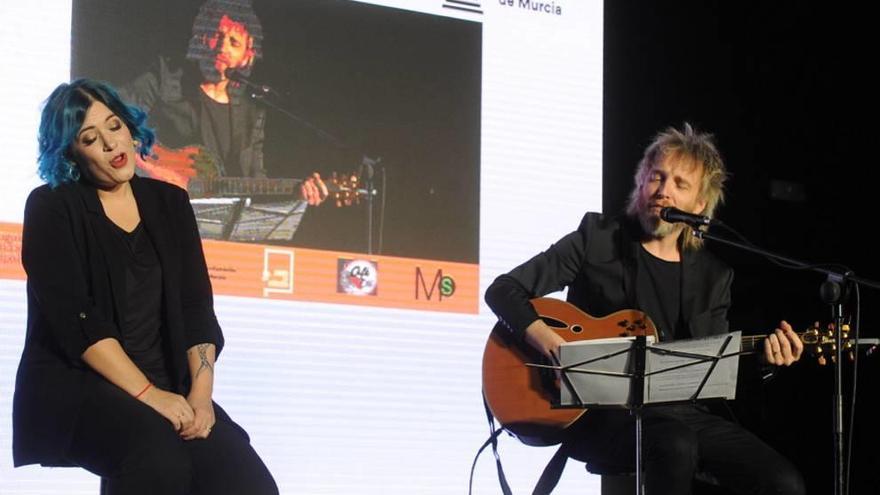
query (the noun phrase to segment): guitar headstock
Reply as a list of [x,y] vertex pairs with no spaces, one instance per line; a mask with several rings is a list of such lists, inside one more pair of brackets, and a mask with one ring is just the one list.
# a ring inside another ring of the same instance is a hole
[[[804,332],[800,334],[801,339],[804,345],[804,351],[810,354],[816,358],[819,365],[827,365],[829,357],[833,363],[836,359],[836,330],[834,324],[827,324],[824,328],[817,322]],[[848,356],[851,361],[854,357],[854,351],[855,341],[850,338],[850,325],[846,323],[841,326],[840,338],[844,354]]]
[[367,194],[360,184],[360,179],[358,175],[354,173],[344,174],[333,172],[330,178],[324,182],[328,187],[328,197],[333,199],[337,207],[350,206],[354,204],[359,204],[361,196]]

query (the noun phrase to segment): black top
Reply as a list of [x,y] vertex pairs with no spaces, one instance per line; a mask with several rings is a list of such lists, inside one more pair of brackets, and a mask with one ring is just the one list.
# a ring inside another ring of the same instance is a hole
[[217,102],[201,92],[199,100],[203,110],[203,114],[207,115],[207,124],[211,127],[208,131],[212,133],[216,140],[218,147],[216,151],[221,162],[225,164],[225,172],[226,176],[238,177],[242,176],[242,169],[237,157],[232,157],[232,150],[239,148],[236,134],[241,134],[244,127],[244,122],[233,122],[232,118],[231,105]]
[[166,365],[163,348],[161,311],[162,307],[162,269],[153,243],[141,223],[131,232],[125,231],[107,218],[107,222],[114,231],[119,241],[111,248],[116,250],[120,259],[124,260],[125,272],[126,302],[124,312],[120,317],[121,344],[126,353],[151,382],[165,390],[172,388]]
[[640,294],[648,295],[656,300],[659,311],[651,315],[652,319],[657,327],[661,340],[666,340],[690,338],[690,333],[681,316],[681,263],[669,261],[658,258],[640,246],[637,262],[639,271],[644,272],[647,276],[638,278],[638,283],[642,285],[637,289]]

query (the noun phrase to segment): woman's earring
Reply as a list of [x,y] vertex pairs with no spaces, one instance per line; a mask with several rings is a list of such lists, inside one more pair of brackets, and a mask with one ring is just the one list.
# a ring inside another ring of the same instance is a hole
[[70,177],[74,179],[78,179],[78,171],[75,163],[71,160],[65,160],[65,164],[67,169],[67,173],[68,177]]

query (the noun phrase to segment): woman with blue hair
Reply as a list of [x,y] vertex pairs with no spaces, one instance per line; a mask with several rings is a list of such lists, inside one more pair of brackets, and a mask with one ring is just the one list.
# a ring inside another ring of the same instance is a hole
[[39,174],[47,183],[30,193],[25,210],[21,258],[28,277],[28,332],[17,376],[13,410],[13,452],[16,465],[80,466],[101,476],[108,494],[274,494],[278,492],[271,474],[251,446],[247,435],[212,399],[215,360],[223,346],[223,336],[214,313],[211,287],[195,219],[185,191],[173,185],[135,176],[136,155],[147,156],[155,138],[141,109],[125,104],[110,86],[96,81],[81,79],[57,87],[44,105],[39,132]]

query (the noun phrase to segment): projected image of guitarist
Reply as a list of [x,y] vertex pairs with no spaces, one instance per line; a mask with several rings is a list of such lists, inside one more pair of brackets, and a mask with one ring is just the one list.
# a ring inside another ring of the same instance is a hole
[[[711,217],[722,200],[726,169],[711,135],[698,132],[686,123],[683,129],[670,128],[660,133],[646,150],[639,165],[626,214],[617,218],[588,212],[577,229],[525,263],[498,277],[486,292],[486,301],[499,317],[498,331],[516,347],[535,350],[550,361],[557,361],[559,346],[567,341],[540,317],[530,300],[568,287],[568,301],[584,312],[602,317],[630,307],[644,311],[656,325],[659,340],[687,339],[727,333],[733,271],[704,249],[701,242],[679,223],[668,223],[660,218],[661,208],[672,207],[690,213]],[[713,414],[701,404],[663,405],[644,409],[644,448],[646,492],[667,495],[690,494],[694,477],[706,473],[720,485],[739,494],[754,493],[805,494],[803,477],[788,460],[741,426]],[[579,414],[559,432],[564,454],[609,471],[633,472],[635,432],[633,416],[621,409],[601,409]],[[772,366],[789,366],[800,358],[804,345],[788,323],[783,322],[764,341],[763,361]],[[508,378],[487,376],[488,365],[484,361],[484,388],[489,406],[508,429],[492,399],[498,393],[488,390]],[[533,438],[525,443],[542,444],[543,439]]]
[[[176,66],[172,57],[160,57],[157,67],[123,86],[120,92],[123,97],[145,109],[162,145],[157,149],[155,160],[140,164],[140,168],[149,175],[186,187],[194,176],[201,179],[233,178],[262,179],[266,177],[263,153],[266,119],[266,107],[260,104],[252,89],[239,81],[250,76],[256,60],[262,57],[262,26],[253,9],[250,0],[209,0],[201,6],[192,26],[192,34],[186,54],[189,65]],[[243,196],[275,187],[279,193],[293,192],[295,196],[313,206],[321,204],[328,195],[328,187],[317,172],[291,186],[278,181],[257,183],[224,181],[225,192],[240,189]],[[192,196],[211,196],[220,195],[214,182],[205,183],[203,179],[199,188],[188,187]]]

